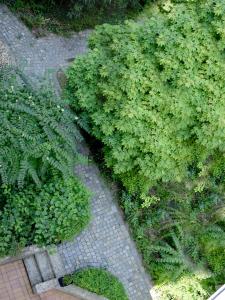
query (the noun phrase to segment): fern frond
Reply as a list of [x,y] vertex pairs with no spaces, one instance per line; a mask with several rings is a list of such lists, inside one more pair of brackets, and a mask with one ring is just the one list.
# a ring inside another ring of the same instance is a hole
[[1,148],[0,151],[0,159],[3,163],[0,173],[0,183],[7,182],[13,184],[17,183],[21,188],[29,178],[38,185],[41,185],[41,180],[48,169],[53,171],[54,168],[64,176],[68,176],[72,174],[72,167],[77,156],[76,143],[81,137],[77,128],[74,124],[74,114],[66,106],[64,100],[57,97],[54,94],[49,88],[44,88],[40,91],[32,87],[21,72],[16,70],[17,77],[19,73],[24,84],[20,85],[10,77],[8,81],[10,84],[3,82],[4,75],[0,77],[0,116],[1,120],[0,131]]

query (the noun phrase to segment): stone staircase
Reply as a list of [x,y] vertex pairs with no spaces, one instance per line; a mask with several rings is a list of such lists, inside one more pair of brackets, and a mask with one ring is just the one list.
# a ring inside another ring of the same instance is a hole
[[32,288],[34,293],[40,294],[49,290],[60,287],[58,280],[61,277],[65,274],[65,270],[60,258],[59,254],[55,251],[40,250],[40,251],[24,258],[23,257],[23,262]]

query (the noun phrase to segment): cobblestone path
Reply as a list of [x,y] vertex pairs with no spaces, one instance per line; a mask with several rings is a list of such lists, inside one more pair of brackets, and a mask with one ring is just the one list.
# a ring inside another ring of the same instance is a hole
[[[118,277],[124,285],[127,291],[130,300],[150,300],[150,289],[151,285],[149,279],[144,270],[137,251],[124,222],[122,216],[111,191],[104,182],[97,167],[93,164],[82,166],[77,166],[76,172],[93,194],[92,201],[92,220],[89,226],[77,237],[73,241],[64,243],[58,246],[58,250],[61,256],[65,266],[66,272],[70,273],[78,269],[88,266],[104,267]],[[54,35],[36,39],[30,32],[3,4],[0,8],[0,39],[9,49],[17,64],[23,67],[25,74],[36,83],[44,76],[47,71],[51,70],[54,75],[58,69],[66,67],[73,58],[80,54],[85,53],[87,46],[87,38],[89,31],[76,34],[69,38],[58,37]],[[88,153],[88,149],[84,145],[84,152]]]

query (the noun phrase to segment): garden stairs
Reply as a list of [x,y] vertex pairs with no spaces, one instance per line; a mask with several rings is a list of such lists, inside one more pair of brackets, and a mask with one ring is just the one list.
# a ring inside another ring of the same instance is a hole
[[62,277],[65,273],[63,265],[59,256],[57,252],[50,253],[50,252],[44,250],[33,254],[24,258],[23,260],[27,273],[28,277],[34,293],[40,294],[54,288],[58,288],[59,286],[58,278]]

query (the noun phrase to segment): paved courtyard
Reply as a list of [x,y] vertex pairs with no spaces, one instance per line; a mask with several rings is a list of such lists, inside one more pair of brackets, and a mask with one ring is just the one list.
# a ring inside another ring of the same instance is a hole
[[[106,268],[121,280],[126,290],[130,300],[151,300],[150,292],[151,285],[149,279],[144,270],[141,260],[127,228],[112,192],[102,178],[97,167],[94,163],[89,163],[88,165],[76,167],[76,172],[85,184],[92,192],[93,195],[91,203],[92,211],[92,220],[88,228],[72,241],[59,245],[58,250],[65,266],[66,272],[70,273],[81,268],[91,266]],[[0,40],[8,47],[11,54],[18,65],[23,66],[24,72],[35,84],[48,72],[50,72],[53,80],[56,84],[55,76],[57,69],[67,67],[69,62],[78,55],[87,52],[87,39],[89,31],[75,34],[70,38],[58,37],[54,35],[37,39],[31,34],[27,28],[13,16],[5,6],[0,6]],[[82,147],[84,154],[88,156],[88,149],[84,144]]]

